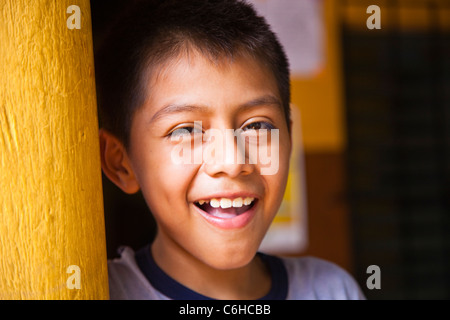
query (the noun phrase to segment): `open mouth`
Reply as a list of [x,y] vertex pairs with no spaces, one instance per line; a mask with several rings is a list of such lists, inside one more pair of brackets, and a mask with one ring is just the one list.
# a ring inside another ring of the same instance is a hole
[[230,219],[240,215],[248,211],[255,205],[258,200],[254,198],[250,197],[239,197],[234,199],[222,198],[215,198],[207,200],[201,200],[194,203],[198,208],[210,215],[214,217],[225,219]]

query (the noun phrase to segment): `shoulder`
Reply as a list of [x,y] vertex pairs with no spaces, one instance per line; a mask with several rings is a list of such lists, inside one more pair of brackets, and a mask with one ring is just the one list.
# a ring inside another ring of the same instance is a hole
[[143,273],[140,270],[136,262],[134,250],[129,247],[121,247],[117,250],[120,256],[114,259],[108,260],[108,270],[109,286],[110,300],[146,300],[163,299],[164,297],[155,290],[147,280]]
[[281,258],[287,270],[289,281],[289,288],[288,299],[311,299],[334,300],[360,300],[365,298],[359,286],[353,277],[344,269],[333,263],[319,258],[311,257],[302,257],[298,258]]

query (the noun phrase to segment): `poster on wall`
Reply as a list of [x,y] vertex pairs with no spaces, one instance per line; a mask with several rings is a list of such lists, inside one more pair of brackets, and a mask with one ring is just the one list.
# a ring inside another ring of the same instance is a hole
[[323,64],[324,58],[324,40],[323,11],[323,0],[250,0],[249,2],[253,4],[258,13],[265,17],[272,28],[277,35],[285,50],[290,62],[292,76],[297,77],[310,77],[316,75],[320,70]]

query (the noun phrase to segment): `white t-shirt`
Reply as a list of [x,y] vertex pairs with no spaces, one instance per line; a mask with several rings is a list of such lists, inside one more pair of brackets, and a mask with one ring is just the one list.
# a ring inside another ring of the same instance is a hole
[[[314,300],[364,300],[365,298],[360,288],[351,275],[333,263],[313,257],[280,258],[268,255],[259,254],[269,268],[272,278],[272,288],[270,293],[261,299]],[[128,247],[121,247],[119,251],[120,257],[108,261],[110,300],[158,300],[181,299],[191,300],[198,299],[209,299],[185,287],[171,278],[158,267],[151,256],[148,246],[136,252]]]

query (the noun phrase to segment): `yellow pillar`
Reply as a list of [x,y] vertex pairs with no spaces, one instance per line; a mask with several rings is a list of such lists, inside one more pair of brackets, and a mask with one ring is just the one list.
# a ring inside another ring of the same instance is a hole
[[[0,224],[0,299],[108,299],[108,290],[105,239],[99,151],[90,6],[88,0],[0,0]],[[67,20],[75,17],[66,9],[72,5],[80,7],[81,29],[69,29]]]

